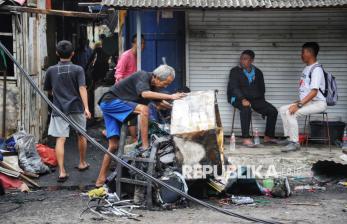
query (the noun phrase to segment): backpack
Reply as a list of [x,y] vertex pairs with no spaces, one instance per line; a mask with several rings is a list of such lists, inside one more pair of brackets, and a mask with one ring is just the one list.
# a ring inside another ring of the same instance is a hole
[[326,99],[327,104],[328,106],[332,106],[336,105],[338,100],[338,96],[337,85],[335,77],[330,73],[326,72],[320,64],[315,64],[311,69],[309,75],[310,81],[311,83],[311,75],[313,71],[316,67],[321,67],[323,71],[324,75],[325,83],[325,88],[324,93],[320,88],[319,90],[323,95]]

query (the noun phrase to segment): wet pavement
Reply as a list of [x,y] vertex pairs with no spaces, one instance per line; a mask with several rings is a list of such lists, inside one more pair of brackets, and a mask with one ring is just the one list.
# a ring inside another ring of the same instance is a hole
[[[89,169],[82,172],[78,171],[75,167],[78,166],[79,158],[79,152],[77,146],[77,138],[75,133],[71,132],[70,136],[67,140],[65,144],[65,168],[69,174],[69,178],[66,182],[62,183],[58,183],[57,180],[59,173],[58,168],[52,169],[52,173],[41,176],[38,181],[41,187],[51,189],[82,189],[94,186],[99,170],[104,153],[89,143],[88,144],[86,159],[90,165]],[[94,138],[103,145],[107,148],[107,140],[101,135],[102,125],[99,123],[89,128],[88,129],[88,134]],[[55,143],[55,138],[49,138],[48,145],[54,149]]]

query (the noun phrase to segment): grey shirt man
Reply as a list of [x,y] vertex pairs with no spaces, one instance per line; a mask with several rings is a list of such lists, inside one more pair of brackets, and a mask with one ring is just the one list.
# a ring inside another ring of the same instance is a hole
[[[53,66],[49,67],[46,73],[46,77],[44,85],[44,90],[48,91],[52,91],[53,95],[53,104],[61,110],[65,115],[76,113],[83,113],[84,110],[82,101],[80,96],[79,89],[80,86],[85,86],[85,76],[83,68],[70,62],[59,62],[58,64]],[[53,113],[53,116],[57,115]]]

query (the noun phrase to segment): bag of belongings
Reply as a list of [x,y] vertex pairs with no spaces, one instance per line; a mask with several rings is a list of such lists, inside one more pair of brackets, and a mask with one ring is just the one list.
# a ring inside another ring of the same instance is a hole
[[13,137],[15,141],[15,147],[18,152],[19,161],[20,167],[26,171],[39,174],[43,174],[49,172],[51,172],[50,171],[49,167],[42,162],[41,158],[36,150],[35,137],[32,135],[28,134],[23,130],[13,134]]

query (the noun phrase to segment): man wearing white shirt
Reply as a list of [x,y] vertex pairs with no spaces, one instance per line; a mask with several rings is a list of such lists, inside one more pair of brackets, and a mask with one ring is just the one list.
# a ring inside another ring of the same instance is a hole
[[284,134],[288,138],[283,142],[286,146],[281,152],[286,152],[295,151],[300,149],[299,138],[299,131],[297,118],[303,116],[324,112],[327,108],[326,100],[323,94],[325,89],[325,81],[323,69],[317,61],[317,57],[319,50],[319,45],[315,42],[307,42],[302,47],[302,51],[301,56],[302,60],[306,65],[302,73],[299,84],[299,94],[300,100],[288,105],[282,106],[279,111],[283,122]]

